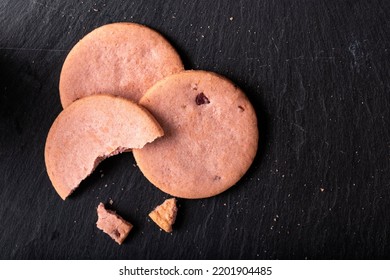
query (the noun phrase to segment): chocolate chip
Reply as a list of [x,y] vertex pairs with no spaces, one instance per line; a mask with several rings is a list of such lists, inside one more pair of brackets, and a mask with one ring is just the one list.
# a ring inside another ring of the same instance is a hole
[[209,104],[210,103],[209,99],[205,96],[203,92],[200,93],[196,96],[195,101],[197,105]]
[[221,178],[221,177],[217,175],[214,177],[214,181],[222,179]]
[[241,112],[245,111],[245,110],[242,106],[238,106],[238,107]]

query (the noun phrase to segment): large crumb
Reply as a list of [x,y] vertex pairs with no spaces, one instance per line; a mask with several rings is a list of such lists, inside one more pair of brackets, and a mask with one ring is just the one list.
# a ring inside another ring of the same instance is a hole
[[133,225],[125,220],[114,212],[106,209],[103,203],[100,203],[97,209],[98,219],[96,224],[98,228],[107,234],[120,245],[126,238],[133,227]]
[[149,216],[160,228],[169,233],[172,232],[172,226],[175,222],[177,213],[176,199],[175,198],[171,198],[166,200],[160,205],[155,208],[149,215]]

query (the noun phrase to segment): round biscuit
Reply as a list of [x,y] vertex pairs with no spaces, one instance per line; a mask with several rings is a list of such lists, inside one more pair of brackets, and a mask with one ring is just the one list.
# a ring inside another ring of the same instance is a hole
[[234,185],[246,172],[253,161],[257,151],[258,143],[258,130],[256,114],[250,102],[244,93],[229,80],[212,72],[190,70],[169,76],[160,81],[147,91],[139,103],[152,113],[163,128],[165,135],[152,143],[147,144],[141,149],[134,149],[133,154],[140,169],[150,182],[163,191],[173,196],[191,199],[203,198],[217,195]]
[[104,93],[121,96],[137,102],[151,85],[164,77],[184,70],[182,62],[178,54],[168,41],[157,32],[145,26],[134,23],[112,23],[100,27],[89,33],[72,48],[65,60],[61,72],[59,86],[60,97],[63,108],[69,106],[72,102],[85,96]]

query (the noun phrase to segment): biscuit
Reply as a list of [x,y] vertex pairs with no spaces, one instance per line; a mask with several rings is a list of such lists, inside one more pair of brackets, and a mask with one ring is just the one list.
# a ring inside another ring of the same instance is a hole
[[164,130],[165,136],[147,145],[142,149],[134,149],[133,154],[138,165],[145,176],[150,182],[163,191],[175,197],[194,199],[210,197],[218,194],[233,186],[246,172],[253,161],[257,151],[258,143],[258,129],[256,115],[254,109],[244,93],[229,80],[221,76],[211,72],[191,70],[169,76],[158,82],[141,98],[140,103],[152,113]]
[[48,134],[45,147],[45,160],[47,172],[52,183],[58,194],[64,199],[72,193],[79,185],[96,167],[100,162],[106,158],[133,148],[140,148],[164,134],[162,129],[155,119],[147,110],[133,102],[123,98],[106,95],[94,95],[76,101],[61,112],[54,122]]
[[85,96],[104,93],[121,96],[137,102],[149,87],[164,77],[184,70],[181,59],[175,50],[163,36],[148,27],[134,23],[115,23],[102,26],[92,31],[79,41],[71,50],[65,60],[61,72],[59,86],[61,104],[65,108],[74,101]]
[[149,213],[149,216],[160,228],[169,233],[172,232],[172,226],[175,222],[177,213],[176,199],[174,198],[169,198],[171,199],[166,199],[162,204],[156,207],[153,211]]
[[98,219],[96,223],[97,228],[101,230],[107,234],[120,245],[121,245],[126,238],[133,227],[133,225],[125,220],[115,212],[110,210],[106,209],[103,203],[100,203],[97,209]]

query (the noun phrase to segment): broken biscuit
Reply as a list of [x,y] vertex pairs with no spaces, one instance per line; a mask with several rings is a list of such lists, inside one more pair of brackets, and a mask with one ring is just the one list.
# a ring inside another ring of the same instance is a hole
[[97,208],[98,220],[96,224],[98,228],[107,234],[120,245],[121,245],[126,238],[133,227],[133,225],[125,220],[113,211],[105,209],[104,203],[100,203]]
[[150,213],[149,212],[149,216],[160,228],[169,233],[172,232],[172,226],[175,222],[177,213],[176,199],[174,198],[173,198],[165,200],[162,204],[158,206]]
[[59,114],[49,131],[45,147],[45,161],[48,175],[55,189],[60,196],[64,200],[79,187],[80,183],[94,171],[100,162],[109,157],[136,148],[141,148],[146,144],[165,134],[155,119],[147,110],[135,103],[123,98],[103,94],[85,97],[74,102]]

